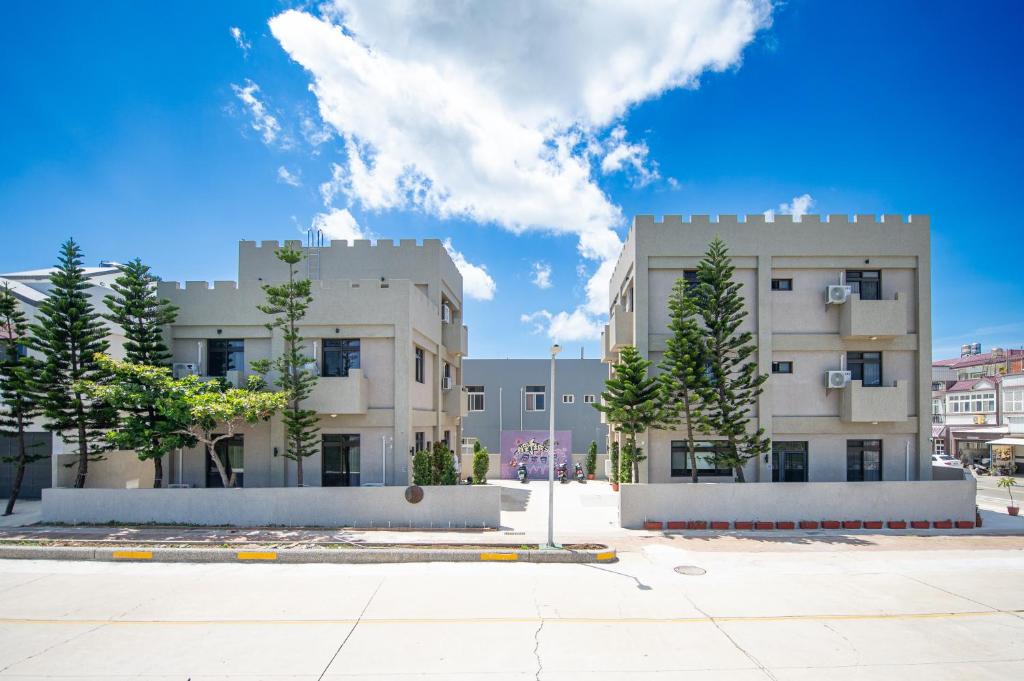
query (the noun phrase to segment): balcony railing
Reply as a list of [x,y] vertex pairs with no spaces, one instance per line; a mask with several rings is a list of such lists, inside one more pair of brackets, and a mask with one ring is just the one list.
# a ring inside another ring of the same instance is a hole
[[888,387],[864,387],[861,380],[853,380],[842,390],[841,407],[841,419],[846,422],[859,423],[902,422],[907,420],[908,410],[908,388],[907,381],[901,380]]
[[886,339],[908,334],[906,301],[900,299],[900,294],[897,292],[893,300],[861,300],[858,294],[851,295],[847,301],[840,306],[840,336],[845,339]]
[[322,377],[318,378],[311,395],[303,404],[304,408],[311,409],[324,414],[367,414],[369,390],[368,380],[361,369],[350,369],[348,377]]

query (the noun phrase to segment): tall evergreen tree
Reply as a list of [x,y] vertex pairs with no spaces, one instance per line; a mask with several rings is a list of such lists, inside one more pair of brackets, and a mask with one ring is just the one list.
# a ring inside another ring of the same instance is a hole
[[271,371],[278,373],[273,382],[288,396],[288,405],[283,414],[286,433],[285,456],[297,462],[297,485],[303,486],[303,459],[319,451],[318,442],[317,412],[302,408],[302,404],[310,395],[317,380],[317,375],[306,367],[316,360],[305,355],[303,339],[297,326],[304,317],[313,298],[309,279],[296,279],[297,265],[304,257],[299,250],[286,246],[276,251],[277,258],[288,266],[288,282],[278,285],[266,285],[262,287],[266,295],[266,303],[258,306],[259,310],[275,318],[265,326],[270,330],[281,329],[284,340],[284,352],[274,360],[263,360],[251,363],[255,372],[265,375]]
[[694,430],[700,427],[703,410],[700,392],[707,387],[707,354],[703,330],[700,324],[696,296],[691,292],[689,283],[680,277],[675,283],[668,302],[670,315],[669,334],[663,359],[659,366],[663,370],[659,377],[665,392],[666,410],[676,425],[680,419],[685,422],[687,443],[692,483],[698,481],[696,448]]
[[45,393],[42,401],[48,429],[57,433],[65,443],[78,450],[77,472],[74,487],[85,487],[89,461],[102,460],[102,452],[112,448],[104,433],[114,423],[114,412],[108,405],[87,397],[77,386],[81,380],[101,380],[102,372],[94,356],[108,349],[107,330],[101,317],[94,309],[87,292],[89,285],[82,266],[82,252],[72,238],[62,245],[58,264],[50,278],[52,286],[47,299],[39,305],[38,323],[30,325],[34,347],[45,357],[41,375]]
[[733,281],[734,269],[725,243],[716,237],[711,243],[697,270],[698,285],[696,297],[706,330],[705,335],[708,366],[708,382],[700,391],[704,406],[702,424],[706,430],[726,439],[726,451],[718,456],[719,462],[734,469],[736,482],[744,482],[743,465],[770,449],[770,440],[764,436],[764,429],[749,430],[751,414],[768,374],[759,374],[755,355],[756,349],[751,331],[738,331],[747,314],[741,292],[742,284]]
[[[104,300],[109,311],[105,318],[121,327],[125,337],[125,360],[135,364],[167,367],[172,356],[164,340],[163,327],[174,323],[178,309],[169,302],[156,296],[156,280],[148,266],[136,259],[120,267],[122,273],[111,286],[114,294],[106,296]],[[154,488],[163,487],[163,457],[169,450],[159,438],[162,429],[155,407],[150,403],[142,403],[125,414],[117,435],[119,446],[135,450],[141,460],[151,459],[154,464]]]
[[627,435],[627,442],[621,453],[623,462],[621,475],[628,475],[630,479],[620,481],[625,482],[639,481],[639,461],[636,443],[636,436],[664,420],[663,394],[659,379],[647,375],[651,362],[643,358],[634,346],[627,346],[620,352],[620,361],[612,366],[612,378],[607,379],[600,403],[593,406],[606,415],[609,422],[616,431]]
[[13,438],[17,443],[17,454],[3,457],[4,463],[15,463],[17,467],[4,515],[11,515],[19,495],[27,464],[49,456],[29,451],[33,448],[27,444],[27,431],[33,420],[41,414],[39,387],[36,380],[40,369],[40,362],[29,355],[26,348],[28,327],[26,317],[6,282],[0,290],[0,434]]

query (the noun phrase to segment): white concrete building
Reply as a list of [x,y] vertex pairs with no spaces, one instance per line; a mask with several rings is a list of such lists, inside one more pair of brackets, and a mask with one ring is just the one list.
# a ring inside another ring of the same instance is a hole
[[[752,419],[773,441],[773,452],[746,465],[747,481],[835,481],[931,479],[930,448],[931,327],[930,322],[930,241],[928,216],[869,215],[803,216],[799,221],[782,214],[769,223],[763,215],[717,217],[694,215],[688,222],[679,217],[636,216],[610,282],[610,319],[603,336],[605,362],[615,362],[622,347],[631,344],[657,365],[665,351],[669,320],[668,297],[677,278],[695,278],[696,267],[711,240],[718,236],[727,243],[746,304],[747,316],[740,330],[753,332],[760,373],[771,373]],[[689,482],[684,430],[651,430],[641,443],[648,458],[641,466],[641,482]],[[729,470],[717,470],[711,462],[716,437],[701,436],[704,454],[697,471],[704,481],[732,479]]]

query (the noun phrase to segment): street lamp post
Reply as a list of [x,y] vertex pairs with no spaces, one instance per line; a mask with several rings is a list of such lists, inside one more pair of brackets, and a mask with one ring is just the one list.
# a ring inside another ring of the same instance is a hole
[[553,536],[553,522],[555,447],[555,410],[556,400],[555,381],[556,375],[555,360],[561,349],[560,345],[554,343],[551,347],[551,367],[550,371],[551,397],[549,424],[549,478],[548,521],[548,533],[547,548],[556,548]]

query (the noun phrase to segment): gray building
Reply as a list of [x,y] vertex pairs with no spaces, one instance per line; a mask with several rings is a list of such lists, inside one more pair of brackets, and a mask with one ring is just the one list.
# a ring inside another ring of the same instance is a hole
[[[552,397],[550,389],[550,359],[463,359],[463,370],[467,407],[463,423],[463,435],[467,441],[478,440],[495,456],[501,451],[501,433],[525,433],[548,430]],[[599,359],[556,359],[555,404],[555,431],[571,431],[571,450],[573,461],[582,461],[591,442],[597,441],[599,457],[598,476],[604,476],[603,458],[606,451],[607,429],[593,405],[599,400],[608,371]],[[492,462],[491,478],[497,475],[497,462]]]

